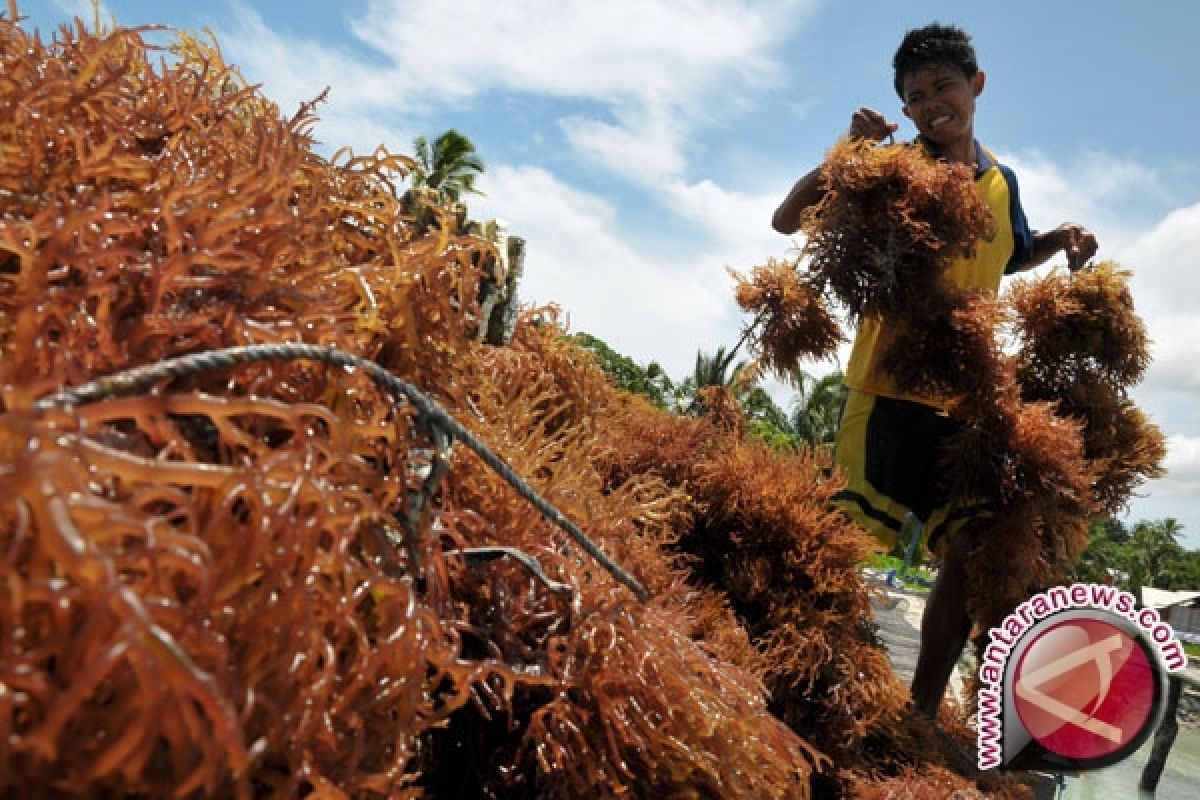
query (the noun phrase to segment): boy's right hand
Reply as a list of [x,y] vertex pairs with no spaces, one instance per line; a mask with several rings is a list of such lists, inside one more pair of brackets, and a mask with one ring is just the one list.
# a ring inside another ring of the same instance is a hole
[[863,107],[853,113],[848,134],[851,138],[866,139],[873,142],[878,142],[894,133],[899,128],[897,123],[889,123],[883,115],[867,107]]

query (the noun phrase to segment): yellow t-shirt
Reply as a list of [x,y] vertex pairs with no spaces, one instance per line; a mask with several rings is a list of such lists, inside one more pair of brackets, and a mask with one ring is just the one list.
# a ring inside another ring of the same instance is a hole
[[[1015,271],[1031,257],[1033,238],[1020,203],[1015,175],[976,142],[979,167],[976,176],[976,186],[991,210],[996,222],[996,236],[979,243],[973,257],[954,259],[947,268],[946,275],[951,282],[964,289],[984,289],[996,293],[1004,274]],[[890,330],[880,318],[866,318],[861,321],[843,381],[848,387],[862,392],[918,402],[937,407],[944,407],[944,398],[912,395],[897,390],[878,358]]]

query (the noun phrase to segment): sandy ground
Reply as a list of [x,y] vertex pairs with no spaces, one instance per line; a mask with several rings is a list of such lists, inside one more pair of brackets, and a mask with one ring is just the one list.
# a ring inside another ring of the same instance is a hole
[[[906,683],[910,683],[914,672],[919,645],[919,634],[922,616],[925,606],[926,595],[914,591],[890,588],[884,583],[883,575],[867,570],[866,576],[868,583],[878,589],[872,600],[876,623],[893,667]],[[965,671],[971,668],[965,659],[951,677],[951,689],[961,696]]]

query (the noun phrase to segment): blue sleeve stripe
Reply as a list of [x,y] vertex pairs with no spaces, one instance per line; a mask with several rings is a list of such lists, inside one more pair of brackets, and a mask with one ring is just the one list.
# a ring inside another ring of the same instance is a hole
[[1033,234],[1029,227],[1020,199],[1016,176],[1011,169],[1006,166],[997,164],[997,166],[1004,178],[1008,188],[1010,217],[1012,228],[1014,247],[1013,253],[1005,269],[1005,274],[1011,274],[1018,271],[1033,258]]

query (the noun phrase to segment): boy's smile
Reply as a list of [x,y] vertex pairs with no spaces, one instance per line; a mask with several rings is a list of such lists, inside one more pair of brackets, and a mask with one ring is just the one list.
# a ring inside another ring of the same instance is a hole
[[974,158],[973,121],[976,97],[981,93],[984,83],[984,73],[980,71],[970,78],[954,67],[946,65],[932,65],[920,68],[902,77],[903,111],[915,124],[920,133],[943,150],[945,156],[957,160],[968,161]]

